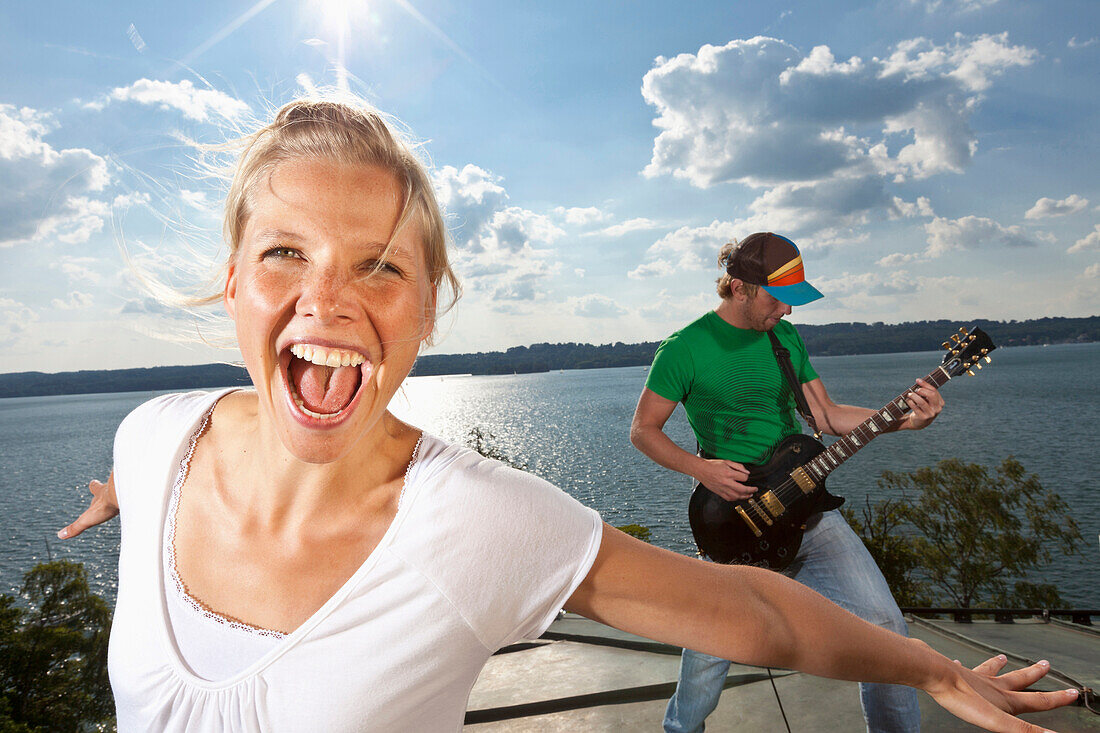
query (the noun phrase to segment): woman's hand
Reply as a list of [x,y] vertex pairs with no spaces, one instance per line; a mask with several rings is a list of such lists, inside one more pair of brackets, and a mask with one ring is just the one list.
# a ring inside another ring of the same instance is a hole
[[63,539],[77,536],[90,527],[106,522],[119,514],[119,510],[115,490],[114,475],[112,471],[106,483],[93,479],[89,483],[89,489],[93,496],[92,500],[89,506],[74,522],[62,529],[57,534],[58,538]]
[[956,661],[954,672],[928,688],[927,692],[943,707],[958,717],[988,730],[1009,733],[1050,733],[1042,727],[1027,723],[1013,716],[1022,713],[1048,710],[1072,703],[1079,692],[1074,689],[1046,692],[1028,692],[1023,690],[1043,677],[1051,669],[1047,661],[997,676],[1008,660],[1003,654],[989,659],[972,670],[968,670]]

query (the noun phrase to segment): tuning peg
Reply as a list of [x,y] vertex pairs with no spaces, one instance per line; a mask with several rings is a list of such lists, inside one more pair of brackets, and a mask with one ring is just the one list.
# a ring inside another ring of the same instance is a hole
[[980,352],[983,356],[987,354],[988,354],[989,350],[984,348],[980,350]]
[[959,352],[957,349],[955,349],[950,352],[952,356],[957,356]]
[[975,376],[975,372],[971,370],[967,370],[967,374],[970,376]]
[[975,362],[976,368],[979,370],[981,370],[983,365],[979,363]]
[[949,350],[951,347],[950,342],[946,341],[940,346],[944,349]]
[[952,342],[956,342],[957,343],[960,339],[958,335],[959,334],[952,334],[950,338]]
[[976,336],[972,334],[968,337],[967,341],[974,341],[976,338]]
[[991,357],[987,356],[985,356],[984,359],[986,363],[991,363]]
[[960,327],[959,332],[960,334],[965,335],[967,334],[967,329],[964,327]]

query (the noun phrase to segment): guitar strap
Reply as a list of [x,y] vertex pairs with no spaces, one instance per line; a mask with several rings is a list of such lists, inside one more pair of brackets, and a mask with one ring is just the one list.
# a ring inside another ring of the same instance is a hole
[[787,382],[794,397],[797,409],[812,431],[816,439],[820,440],[821,432],[818,428],[804,394],[803,388],[794,371],[790,358],[790,352],[780,342],[772,329],[768,333],[776,360]]

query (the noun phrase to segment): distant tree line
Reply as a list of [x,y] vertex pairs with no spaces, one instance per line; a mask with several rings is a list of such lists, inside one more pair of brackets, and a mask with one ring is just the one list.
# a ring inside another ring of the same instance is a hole
[[[1000,347],[1100,341],[1100,316],[1081,318],[1045,318],[1022,321],[921,321],[893,324],[840,323],[798,326],[811,355],[820,356],[936,350],[945,337],[962,325],[976,325],[986,330]],[[412,376],[459,374],[486,375],[543,372],[558,370],[650,365],[659,341],[628,344],[541,343],[511,348],[505,351],[458,354],[428,354],[417,359]],[[31,372],[0,374],[0,398],[133,391],[181,390],[249,384],[244,368],[227,364],[53,373]]]

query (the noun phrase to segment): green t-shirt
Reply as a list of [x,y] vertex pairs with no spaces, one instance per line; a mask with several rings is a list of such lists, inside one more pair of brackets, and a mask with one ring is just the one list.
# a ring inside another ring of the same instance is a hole
[[[768,459],[776,443],[788,436],[800,432],[794,399],[777,363],[767,333],[732,326],[712,310],[665,340],[657,349],[645,386],[665,399],[683,403],[699,445],[708,453],[720,458],[746,463],[762,463]],[[801,384],[819,377],[809,362],[805,345],[792,324],[782,320],[773,328],[782,345],[790,351],[793,368]]]

